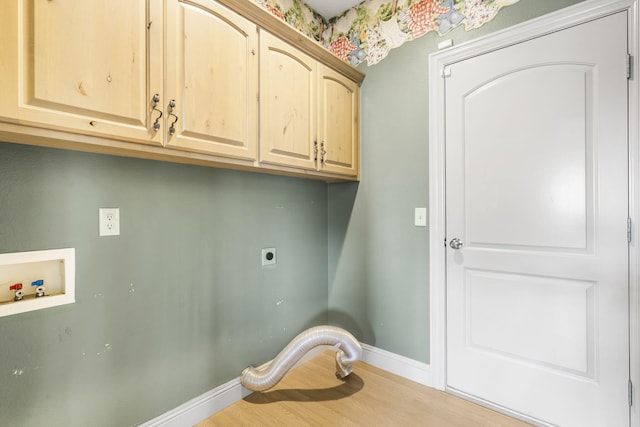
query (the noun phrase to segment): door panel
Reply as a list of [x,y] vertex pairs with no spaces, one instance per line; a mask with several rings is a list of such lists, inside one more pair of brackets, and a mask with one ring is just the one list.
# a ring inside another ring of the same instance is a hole
[[627,386],[629,376],[628,259],[626,220],[628,215],[627,90],[626,68],[627,14],[623,12],[450,65],[446,84],[446,207],[447,241],[457,237],[463,241],[462,249],[447,248],[447,388],[548,423],[565,426],[629,425]]
[[501,271],[484,271],[467,269],[465,281],[466,312],[465,316],[469,323],[466,327],[466,345],[470,348],[515,361],[534,365],[538,367],[581,376],[588,378],[593,378],[594,346],[594,307],[595,287],[593,282],[519,274],[512,274]]
[[[464,149],[468,159],[465,175],[467,194],[469,244],[489,246],[522,246],[528,250],[535,248],[556,248],[587,249],[587,221],[593,218],[589,208],[593,206],[593,200],[587,202],[586,195],[592,194],[591,185],[585,178],[587,165],[593,162],[592,135],[585,135],[592,112],[587,110],[592,105],[584,98],[593,98],[591,86],[593,67],[578,67],[567,64],[553,64],[520,69],[486,82],[467,95],[464,102],[465,138]],[[506,131],[505,123],[511,129],[517,129],[517,133]],[[514,108],[514,100],[525,100]],[[520,221],[509,221],[517,217]]]

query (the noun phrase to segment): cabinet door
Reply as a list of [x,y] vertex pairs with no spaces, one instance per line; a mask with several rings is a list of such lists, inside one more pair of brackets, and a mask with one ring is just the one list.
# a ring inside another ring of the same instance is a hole
[[353,176],[359,175],[359,89],[357,84],[325,66],[321,65],[319,79],[319,119],[320,163],[319,170],[332,173]]
[[[242,159],[255,160],[257,151],[258,37],[256,25],[214,1],[208,0],[184,1],[168,0],[167,6],[167,87],[165,98],[167,137],[167,147]],[[174,99],[175,107],[169,106]],[[172,124],[175,131],[171,133]]]
[[314,146],[316,139],[316,108],[317,66],[315,60],[268,33],[260,31],[260,162],[313,170],[316,169]]
[[3,0],[0,30],[3,47],[0,51],[0,91],[2,98],[0,113],[2,120],[85,134],[105,136],[117,139],[160,144],[162,135],[153,130],[152,98],[154,93],[162,92],[162,6],[159,0],[136,1],[124,0],[76,0],[58,1],[36,0]]

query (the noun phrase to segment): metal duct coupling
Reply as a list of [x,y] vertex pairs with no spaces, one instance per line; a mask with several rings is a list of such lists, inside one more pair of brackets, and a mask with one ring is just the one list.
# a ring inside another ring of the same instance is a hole
[[321,345],[332,345],[336,350],[336,376],[343,379],[353,371],[352,364],[361,359],[362,349],[359,342],[346,330],[332,326],[317,326],[304,331],[294,338],[277,356],[271,363],[259,369],[252,367],[248,367],[242,371],[240,379],[243,386],[254,391],[265,391],[275,386],[292,367],[310,350]]

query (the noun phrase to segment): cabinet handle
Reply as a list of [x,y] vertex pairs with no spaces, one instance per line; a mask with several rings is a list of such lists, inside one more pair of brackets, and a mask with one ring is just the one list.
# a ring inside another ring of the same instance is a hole
[[153,102],[152,109],[154,111],[160,112],[159,113],[153,124],[153,128],[156,132],[160,129],[160,125],[159,121],[162,117],[163,116],[163,112],[159,109],[157,107],[160,100],[159,94],[155,93],[152,99]]
[[169,115],[174,117],[174,119],[169,128],[169,132],[171,136],[172,135],[174,134],[176,130],[175,125],[179,119],[177,115],[173,113],[174,107],[175,109],[176,104],[174,99],[172,99],[169,104]]
[[320,150],[321,160],[320,158],[321,164],[325,164],[326,162],[326,156],[327,152],[324,147],[325,147],[325,144],[323,140],[320,145]]
[[314,162],[317,162],[318,158],[318,144],[317,140],[314,140],[313,148],[314,156]]

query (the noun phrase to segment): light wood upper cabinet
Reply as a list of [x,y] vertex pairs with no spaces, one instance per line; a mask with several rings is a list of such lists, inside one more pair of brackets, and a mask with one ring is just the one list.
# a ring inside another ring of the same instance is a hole
[[250,0],[0,0],[0,139],[4,141],[281,174],[332,180],[359,180],[358,85],[365,76]]
[[[0,108],[0,117],[20,123],[125,141],[144,143],[254,161],[257,157],[258,36],[255,24],[211,0],[185,3],[177,0],[118,1],[106,0],[79,1],[13,0],[3,5],[9,16],[3,16],[0,32],[3,40],[13,40],[13,48],[0,51],[2,78],[0,82],[3,98]],[[163,10],[166,11],[166,26],[163,26]]]
[[0,117],[6,120],[35,126],[146,143],[161,144],[162,135],[152,130],[153,117],[149,108],[154,91],[162,92],[162,64],[157,61],[162,58],[162,28],[159,24],[148,27],[149,21],[162,22],[162,14],[158,1],[99,0],[81,1],[16,0],[3,2],[0,30],[3,47],[0,51],[0,91],[2,98],[0,105]]
[[318,139],[320,143],[319,164],[320,170],[343,175],[357,176],[359,172],[359,88],[357,84],[325,66],[320,63],[319,68],[319,128]]
[[262,163],[301,168],[328,173],[352,176],[358,176],[358,162],[359,128],[358,123],[359,89],[357,84],[283,41],[265,32],[260,32],[260,159]]
[[255,160],[257,156],[258,94],[258,37],[256,25],[214,1],[208,0],[184,1],[168,0],[167,5],[167,36],[166,62],[167,66],[165,104],[167,140],[166,146],[203,153],[209,153],[243,159]]
[[314,143],[317,139],[316,121],[317,115],[317,64],[315,60],[268,33],[260,32],[260,61],[261,65],[260,82],[260,162],[278,165],[298,167],[309,170],[316,170]]

